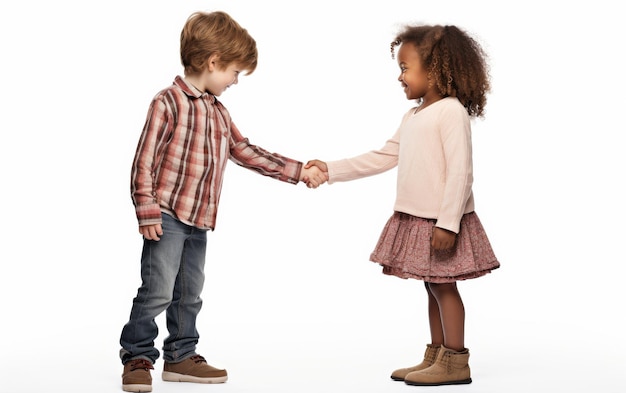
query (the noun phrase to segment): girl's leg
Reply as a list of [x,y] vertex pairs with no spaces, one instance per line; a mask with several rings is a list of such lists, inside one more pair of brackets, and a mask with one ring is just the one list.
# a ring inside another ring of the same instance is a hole
[[415,366],[397,369],[391,375],[391,379],[398,381],[404,381],[406,376],[411,373],[426,369],[434,364],[441,347],[444,342],[444,337],[443,328],[440,317],[440,311],[437,301],[429,287],[428,283],[425,283],[425,288],[428,295],[428,310],[431,335],[431,344],[427,345],[423,361]]
[[465,350],[464,337],[464,330],[465,312],[463,303],[460,295],[458,291],[456,283],[447,283],[443,284],[427,283],[429,298],[429,313],[431,324],[431,334],[434,338],[438,338],[433,333],[433,326],[437,321],[433,315],[435,311],[435,307],[431,305],[431,296],[433,297],[437,305],[439,312],[439,319],[443,334],[443,345],[447,348],[459,351]]
[[443,327],[440,314],[441,315],[438,303],[429,286],[429,282],[424,282],[425,286],[428,296],[428,310],[429,322],[431,338],[431,344],[439,346],[444,344],[444,334]]

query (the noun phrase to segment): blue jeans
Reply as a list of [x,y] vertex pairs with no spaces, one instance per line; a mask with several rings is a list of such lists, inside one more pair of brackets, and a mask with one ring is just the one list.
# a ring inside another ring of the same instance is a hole
[[168,362],[177,362],[194,355],[199,336],[196,326],[196,319],[202,305],[201,293],[204,285],[204,271],[207,237],[206,231],[185,224],[166,214],[162,214],[162,224],[163,234],[158,241],[144,240],[141,262],[141,277],[142,283],[133,301],[129,321],[123,327],[120,340],[121,347],[120,356],[122,363],[138,358],[144,358],[154,363],[159,356],[159,351],[155,348],[154,341],[159,333],[155,318],[166,309],[166,323],[169,334],[163,344],[163,359]]

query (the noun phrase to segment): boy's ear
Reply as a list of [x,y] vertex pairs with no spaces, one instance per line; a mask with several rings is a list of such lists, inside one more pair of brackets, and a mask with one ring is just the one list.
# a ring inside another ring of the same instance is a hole
[[219,55],[217,54],[213,54],[208,58],[207,63],[208,71],[212,72],[218,68]]

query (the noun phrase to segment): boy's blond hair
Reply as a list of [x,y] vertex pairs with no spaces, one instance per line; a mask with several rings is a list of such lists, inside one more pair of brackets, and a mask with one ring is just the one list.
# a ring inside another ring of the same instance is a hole
[[249,74],[253,72],[257,65],[258,54],[255,41],[248,32],[226,13],[221,11],[214,12],[195,12],[187,20],[181,33],[180,46],[181,61],[186,75],[202,72],[207,65],[208,58],[215,53],[219,56],[217,64],[222,70],[234,63],[239,65]]

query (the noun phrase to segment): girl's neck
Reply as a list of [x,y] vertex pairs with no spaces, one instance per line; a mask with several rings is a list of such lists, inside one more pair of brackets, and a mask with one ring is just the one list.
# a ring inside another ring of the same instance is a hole
[[416,113],[435,103],[440,100],[444,98],[444,97],[437,95],[429,97],[425,96],[422,99],[422,103],[416,108],[415,113]]

